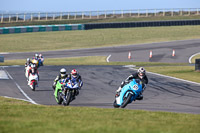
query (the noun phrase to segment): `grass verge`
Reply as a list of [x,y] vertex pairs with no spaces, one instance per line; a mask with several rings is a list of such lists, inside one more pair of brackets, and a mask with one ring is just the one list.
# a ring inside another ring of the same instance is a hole
[[79,107],[70,107],[53,106],[33,105],[26,102],[10,99],[0,97],[0,128],[0,132],[13,133],[17,132],[24,133],[33,133],[37,132],[50,133],[60,133],[64,132],[71,133],[89,133],[100,133],[104,132],[115,133],[121,132],[126,133],[130,132],[139,133],[161,133],[195,133],[200,132],[200,115],[179,113],[162,112],[140,111],[136,110],[120,109],[103,109],[99,108]]
[[97,47],[117,46],[122,45],[138,44],[145,43],[159,42],[168,41],[200,38],[200,26],[175,26],[173,27],[155,27],[133,28],[127,28],[105,29],[88,30],[82,31],[70,31],[48,32],[27,33],[19,34],[8,34],[0,35],[0,52],[15,52],[42,51],[66,49],[92,48]]

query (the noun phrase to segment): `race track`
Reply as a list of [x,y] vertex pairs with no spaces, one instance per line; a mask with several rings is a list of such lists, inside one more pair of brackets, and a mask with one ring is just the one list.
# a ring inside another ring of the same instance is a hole
[[[115,92],[117,88],[120,84],[127,76],[133,72],[133,70],[122,66],[61,66],[57,67],[53,66],[44,66],[39,69],[40,73],[40,77],[39,86],[34,93],[27,85],[27,82],[24,73],[24,67],[23,66],[19,67],[12,67],[4,68],[10,75],[13,79],[9,79],[5,81],[0,80],[0,83],[6,86],[6,82],[10,84],[8,88],[1,87],[0,95],[6,95],[10,97],[14,97],[18,98],[27,99],[22,93],[19,93],[19,89],[14,84],[15,81],[20,87],[28,96],[32,100],[38,104],[53,105],[57,105],[53,95],[52,83],[60,68],[64,67],[69,70],[76,68],[82,76],[84,84],[82,89],[79,95],[69,106],[86,106],[106,108],[113,108],[112,104],[113,104]],[[160,111],[180,112],[189,113],[200,114],[200,85],[181,81],[155,75],[148,72],[147,76],[149,77],[149,83],[147,88],[144,93],[144,99],[141,101],[137,101],[129,105],[125,108],[132,109],[136,109]]]
[[[25,99],[33,103],[49,105],[57,105],[53,95],[52,83],[61,68],[64,67],[69,71],[76,68],[82,76],[84,85],[79,95],[69,106],[86,106],[106,108],[113,108],[112,104],[113,104],[115,92],[122,81],[135,71],[129,68],[121,66],[44,66],[39,69],[40,77],[39,86],[34,93],[27,85],[27,82],[24,73],[24,66],[16,66],[14,67],[0,67],[9,75],[9,79],[0,79],[0,96],[6,96],[16,98]],[[100,48],[86,49],[70,50],[56,51],[42,52],[45,58],[71,57],[82,56],[96,56],[98,55],[107,56],[111,55],[108,61],[114,61],[151,62],[171,62],[188,63],[189,58],[194,54],[200,52],[200,38],[195,40],[178,41],[168,42],[147,44]],[[150,73],[146,73],[149,79],[149,83],[144,93],[144,99],[141,101],[137,101],[127,106],[128,109],[138,109],[158,111],[180,112],[189,113],[200,114],[200,84],[193,83],[170,78]],[[31,58],[35,52],[30,53],[4,53],[5,60],[22,59]],[[153,57],[149,60],[149,51],[153,50]],[[132,57],[130,61],[127,57],[129,50],[132,54]],[[176,50],[176,57],[171,56],[173,48]]]

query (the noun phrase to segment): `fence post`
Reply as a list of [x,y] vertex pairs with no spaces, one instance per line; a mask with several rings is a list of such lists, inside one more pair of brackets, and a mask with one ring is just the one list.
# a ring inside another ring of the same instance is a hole
[[84,12],[82,12],[82,19],[84,19]]
[[40,19],[40,11],[38,14],[38,22]]
[[188,15],[190,16],[191,13],[191,9],[188,10]]
[[32,13],[31,12],[31,22],[33,19]]
[[90,20],[92,17],[92,13],[90,11]]
[[165,9],[163,9],[163,16],[165,16]]
[[11,22],[11,16],[9,14],[9,22]]
[[76,13],[75,11],[74,20],[76,19]]
[[140,17],[140,10],[138,8],[138,17]]
[[99,11],[97,11],[97,19],[99,19]]
[[18,22],[18,12],[16,15],[16,22]]
[[130,18],[132,13],[130,9]]
[[158,11],[155,9],[155,16],[157,16],[156,12]]
[[48,20],[48,13],[46,13],[46,20]]
[[146,17],[148,17],[148,9],[146,9]]
[[62,20],[62,13],[60,13],[60,20]]
[[122,19],[124,15],[123,13],[123,10],[121,10],[121,15]]
[[108,17],[107,16],[106,11],[105,12],[105,17],[104,18]]
[[53,20],[55,20],[55,14],[53,14]]
[[2,13],[1,22],[2,24],[3,22],[3,15]]
[[113,10],[113,18],[115,15],[115,10]]
[[171,11],[171,16],[173,16],[173,8]]
[[68,19],[69,21],[70,14],[68,12]]
[[197,7],[197,15],[199,15],[199,9]]
[[182,10],[181,8],[180,10],[180,16],[182,16],[183,15]]

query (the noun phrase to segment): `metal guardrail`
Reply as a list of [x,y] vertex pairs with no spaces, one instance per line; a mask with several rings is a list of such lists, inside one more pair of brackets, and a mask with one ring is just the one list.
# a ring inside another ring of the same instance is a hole
[[99,19],[116,18],[135,17],[139,17],[166,16],[183,16],[200,15],[200,11],[199,13],[200,8],[181,8],[179,9],[176,8],[172,9],[147,9],[127,10],[115,10],[95,11],[91,11],[71,12],[50,12],[46,13],[42,12],[34,13],[26,13],[6,14],[1,14],[0,17],[0,23],[20,22],[35,21],[51,21],[58,20],[56,21],[63,20],[72,20],[91,19]]

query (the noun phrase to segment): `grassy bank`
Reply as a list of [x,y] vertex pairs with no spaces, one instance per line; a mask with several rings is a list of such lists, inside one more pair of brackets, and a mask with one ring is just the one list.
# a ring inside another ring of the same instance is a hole
[[16,132],[25,133],[33,133],[37,132],[50,133],[60,133],[64,132],[71,133],[77,132],[84,133],[100,133],[104,132],[115,133],[122,132],[126,133],[130,132],[139,133],[161,133],[195,133],[200,132],[200,115],[178,113],[160,112],[142,111],[123,109],[103,109],[99,108],[77,107],[46,106],[38,105],[33,105],[22,101],[18,101],[10,99],[0,97],[0,130],[1,133],[18,133]]
[[28,33],[20,34],[14,34],[0,35],[0,48],[1,46],[0,52],[18,52],[39,51],[57,50],[64,49],[69,49],[90,48],[99,47],[114,46],[125,45],[136,44],[147,43],[158,42],[178,40],[193,39],[200,38],[200,26],[175,26],[173,27],[162,27],[130,28],[106,29],[101,29],[81,31],[71,31],[49,32]]

